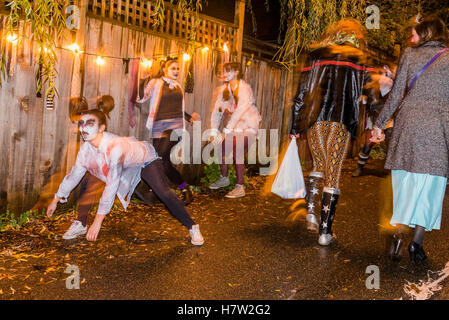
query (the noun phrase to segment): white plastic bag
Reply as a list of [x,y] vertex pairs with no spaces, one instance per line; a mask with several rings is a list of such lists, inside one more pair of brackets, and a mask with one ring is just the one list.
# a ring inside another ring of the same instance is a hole
[[299,157],[298,152],[298,148],[296,142],[296,138],[292,138],[290,143],[272,186],[271,191],[272,193],[276,194],[285,199],[289,199],[304,198],[306,195],[306,189]]

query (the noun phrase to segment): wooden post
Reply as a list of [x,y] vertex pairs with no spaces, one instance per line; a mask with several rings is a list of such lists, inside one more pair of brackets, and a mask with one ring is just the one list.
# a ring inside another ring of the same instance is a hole
[[235,51],[237,54],[237,61],[239,62],[241,61],[242,51],[243,36],[244,28],[245,8],[246,0],[236,0],[235,3],[235,11],[234,24],[238,27],[237,34],[234,41],[234,45]]
[[[68,118],[66,119],[61,119],[61,121],[67,121],[69,124],[69,133],[67,148],[67,154],[66,171],[69,172],[74,164],[76,159],[76,155],[78,150],[78,131],[77,124],[70,122]],[[83,69],[82,65],[84,61],[83,56],[80,52],[74,56],[74,63],[71,84],[70,97],[78,97],[82,95],[82,87]],[[88,0],[79,0],[80,13],[79,20],[79,28],[76,32],[76,43],[79,47],[81,51],[85,51],[85,46],[84,42],[86,25],[86,20]]]

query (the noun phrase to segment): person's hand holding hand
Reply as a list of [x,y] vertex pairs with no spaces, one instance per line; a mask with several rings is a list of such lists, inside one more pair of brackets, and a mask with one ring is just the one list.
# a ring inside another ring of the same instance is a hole
[[380,128],[376,127],[375,126],[371,132],[371,137],[369,140],[370,142],[377,143],[381,142],[385,139],[385,135]]

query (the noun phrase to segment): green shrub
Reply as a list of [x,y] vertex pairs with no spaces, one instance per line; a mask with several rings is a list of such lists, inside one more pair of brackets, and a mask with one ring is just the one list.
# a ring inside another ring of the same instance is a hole
[[387,146],[385,141],[383,141],[374,145],[370,153],[370,158],[376,160],[384,160],[386,157],[387,150]]
[[[220,165],[214,162],[210,164],[205,166],[203,170],[204,175],[200,181],[203,186],[207,187],[219,179],[221,174]],[[230,185],[223,189],[230,190],[234,189],[236,182],[236,173],[234,165],[228,165],[228,176],[230,180]],[[245,167],[244,185],[247,186],[248,180],[246,174],[246,169]]]
[[45,214],[45,209],[41,212],[37,211],[27,211],[21,214],[17,217],[13,212],[7,211],[0,215],[0,232],[5,231],[11,229],[18,230],[32,220],[41,217]]

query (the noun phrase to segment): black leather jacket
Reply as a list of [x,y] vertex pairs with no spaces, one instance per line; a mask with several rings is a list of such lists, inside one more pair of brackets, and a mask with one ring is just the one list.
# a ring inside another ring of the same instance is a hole
[[311,52],[302,71],[298,90],[292,110],[292,121],[291,134],[304,133],[317,121],[327,121],[343,123],[352,136],[356,137],[359,119],[359,109],[363,93],[368,97],[368,108],[379,102],[374,89],[363,90],[364,85],[370,81],[370,72],[376,71],[365,66],[366,55],[360,50],[350,45],[334,45],[317,49]]

